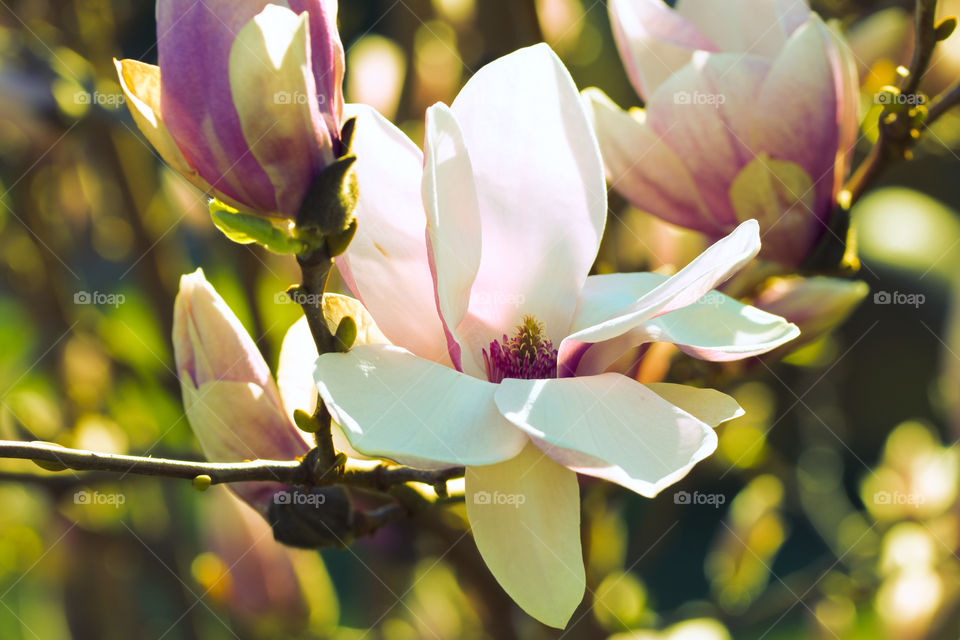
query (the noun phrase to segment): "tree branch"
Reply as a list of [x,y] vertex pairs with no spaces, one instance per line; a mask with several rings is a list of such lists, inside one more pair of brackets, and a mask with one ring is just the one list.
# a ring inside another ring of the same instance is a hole
[[926,121],[925,126],[929,127],[950,109],[960,103],[960,81],[958,81],[934,99],[930,104]]
[[[842,209],[848,212],[852,206],[866,191],[868,187],[888,165],[907,156],[916,139],[917,115],[918,107],[907,109],[894,110],[887,108],[881,113],[878,125],[878,139],[865,160],[859,166],[845,186]],[[915,47],[907,74],[902,78],[898,88],[901,95],[917,95],[920,83],[929,66],[937,41],[935,22],[937,0],[917,0],[915,14]]]
[[68,469],[166,477],[192,480],[198,476],[209,476],[212,484],[254,481],[265,481],[296,485],[320,486],[339,484],[384,491],[392,487],[413,482],[444,488],[437,494],[444,495],[446,481],[464,476],[464,467],[454,467],[437,470],[428,470],[380,465],[372,469],[349,469],[338,475],[328,476],[309,461],[314,457],[308,454],[303,460],[286,461],[262,460],[228,463],[200,462],[103,453],[86,450],[68,448],[45,442],[27,442],[0,440],[0,458],[33,460]]

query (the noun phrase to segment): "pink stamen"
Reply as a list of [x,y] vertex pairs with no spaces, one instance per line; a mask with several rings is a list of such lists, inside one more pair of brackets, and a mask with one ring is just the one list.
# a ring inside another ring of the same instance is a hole
[[506,378],[529,379],[547,379],[557,377],[557,350],[553,348],[552,342],[542,336],[542,325],[528,315],[510,339],[505,333],[501,340],[492,341],[488,349],[483,350],[484,362],[488,378],[491,382],[499,383]]

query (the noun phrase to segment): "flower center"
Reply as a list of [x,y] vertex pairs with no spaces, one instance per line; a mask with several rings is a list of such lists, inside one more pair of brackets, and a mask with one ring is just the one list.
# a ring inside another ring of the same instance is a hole
[[523,317],[522,324],[516,327],[514,336],[510,339],[505,333],[501,340],[492,341],[488,349],[483,350],[484,363],[489,381],[499,383],[506,378],[531,379],[542,379],[555,378],[557,374],[557,360],[558,354],[551,341],[543,335],[543,325],[532,316]]

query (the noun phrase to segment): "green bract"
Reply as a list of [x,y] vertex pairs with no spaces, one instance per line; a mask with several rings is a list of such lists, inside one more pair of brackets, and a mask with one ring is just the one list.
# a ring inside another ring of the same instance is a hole
[[291,232],[277,227],[269,219],[241,212],[234,208],[214,198],[209,202],[209,208],[212,220],[219,230],[232,241],[241,244],[258,244],[275,253],[282,254],[297,254],[302,253],[309,247],[306,243],[292,236]]

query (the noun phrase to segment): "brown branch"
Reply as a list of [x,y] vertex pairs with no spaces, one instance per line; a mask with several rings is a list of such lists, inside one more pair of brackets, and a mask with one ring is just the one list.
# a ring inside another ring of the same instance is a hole
[[927,119],[925,125],[928,128],[941,117],[950,109],[960,103],[960,81],[958,81],[934,99],[929,105]]
[[[916,139],[917,108],[894,110],[884,108],[878,124],[878,139],[865,160],[859,166],[846,184],[841,209],[847,212],[866,191],[870,185],[889,164],[907,157]],[[917,0],[915,15],[915,47],[907,74],[901,79],[898,88],[900,95],[917,95],[920,82],[928,69],[937,41],[935,22],[937,0]]]
[[295,485],[321,486],[333,484],[340,484],[385,491],[389,488],[413,482],[444,487],[447,480],[464,476],[464,467],[454,467],[437,470],[427,470],[379,465],[372,469],[349,469],[340,474],[328,474],[310,462],[314,457],[309,454],[302,460],[286,461],[262,460],[228,463],[200,462],[103,453],[63,447],[52,443],[0,440],[0,458],[34,460],[75,470],[98,471],[188,479],[192,480],[198,476],[209,476],[212,484],[253,481],[269,481]]

